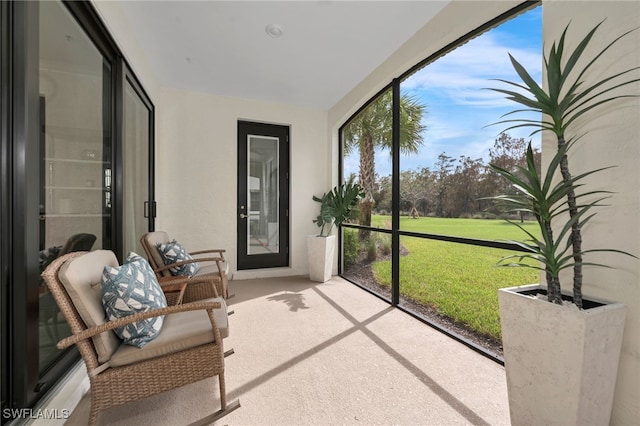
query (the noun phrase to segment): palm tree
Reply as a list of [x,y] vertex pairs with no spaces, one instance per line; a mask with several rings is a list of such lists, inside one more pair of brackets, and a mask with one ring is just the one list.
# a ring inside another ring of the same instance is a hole
[[[392,91],[388,90],[380,96],[358,115],[345,127],[343,135],[344,141],[344,156],[348,155],[357,149],[360,153],[359,176],[359,184],[364,189],[365,195],[361,200],[359,210],[360,214],[359,223],[366,226],[371,226],[371,212],[374,205],[375,167],[374,150],[379,147],[391,151],[392,143]],[[423,141],[422,133],[427,127],[420,123],[426,108],[413,96],[403,93],[400,98],[400,149],[403,154],[417,153]]]

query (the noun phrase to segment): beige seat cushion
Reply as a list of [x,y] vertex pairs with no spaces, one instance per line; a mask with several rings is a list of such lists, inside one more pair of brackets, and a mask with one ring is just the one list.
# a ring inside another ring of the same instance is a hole
[[[127,365],[209,343],[214,341],[214,336],[209,318],[205,310],[200,310],[176,313],[165,316],[164,323],[161,331],[156,338],[141,348],[122,344],[111,357],[110,366],[115,367]],[[218,301],[222,303],[222,308],[214,310],[214,315],[222,338],[228,337],[229,333],[228,317],[226,305],[223,298],[213,298],[202,301]]]
[[[100,325],[106,322],[105,312],[101,300],[101,277],[105,266],[119,267],[118,261],[114,253],[108,250],[97,250],[67,261],[60,269],[59,277],[83,321],[89,327]],[[113,331],[108,331],[92,338],[100,363],[107,362],[121,343]]]

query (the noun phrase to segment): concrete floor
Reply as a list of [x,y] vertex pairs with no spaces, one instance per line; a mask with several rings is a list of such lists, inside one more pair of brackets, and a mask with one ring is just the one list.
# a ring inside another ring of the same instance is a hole
[[[319,425],[340,424],[449,425],[462,424],[485,425],[509,425],[509,418],[505,374],[503,367],[338,277],[326,283],[313,283],[306,276],[230,282],[230,292],[236,295],[227,302],[234,313],[230,318],[231,335],[225,341],[225,349],[233,348],[236,353],[226,359],[226,378],[228,401],[239,399],[242,406],[214,424],[224,425]],[[217,380],[210,379],[174,391],[105,411],[99,419],[99,424],[128,425],[162,424],[175,425],[196,422],[218,409]],[[68,424],[86,424],[90,394],[87,395],[73,413]]]

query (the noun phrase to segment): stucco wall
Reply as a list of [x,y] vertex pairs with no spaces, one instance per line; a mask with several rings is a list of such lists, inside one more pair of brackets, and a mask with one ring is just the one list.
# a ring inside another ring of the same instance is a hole
[[[640,206],[639,202],[640,174],[639,170],[640,152],[640,98],[620,99],[591,113],[575,123],[575,129],[584,135],[568,158],[573,175],[589,170],[609,166],[617,167],[595,175],[587,183],[589,189],[614,191],[613,195],[607,202],[608,206],[598,209],[598,214],[583,230],[584,248],[617,248],[640,256]],[[637,424],[640,420],[640,302],[640,260],[609,253],[600,253],[588,259],[612,266],[611,268],[584,267],[584,293],[589,296],[626,303],[628,310],[612,418],[612,424]],[[637,27],[640,20],[640,3],[623,1],[566,2],[560,1],[547,1],[543,5],[544,38],[549,49],[551,40],[557,40],[570,20],[566,49],[573,49],[579,40],[600,21],[605,19],[585,56],[591,57],[624,32]],[[586,82],[613,74],[622,70],[640,66],[640,30],[637,30],[610,50],[585,77]],[[543,140],[543,158],[548,159],[548,154],[555,149],[555,139],[551,137]],[[640,95],[640,82],[617,93]],[[570,289],[572,276],[563,276],[563,287]],[[640,78],[640,71],[636,71],[628,77]]]
[[92,0],[92,2],[102,21],[122,52],[129,65],[141,82],[147,94],[155,105],[157,101],[157,93],[159,92],[160,86],[152,66],[149,64],[144,51],[140,46],[136,38],[131,31],[131,24],[122,10],[119,1]]
[[[307,274],[306,236],[317,231],[312,219],[316,217],[318,206],[312,199],[312,194],[321,194],[328,189],[327,164],[329,160],[327,154],[326,112],[270,103],[164,88],[161,93],[157,115],[159,121],[156,144],[156,197],[158,205],[157,229],[164,230],[194,249],[216,246],[225,248],[236,278],[245,278]],[[256,121],[290,126],[290,268],[268,269],[236,272],[237,174],[237,120]]]
[[[158,206],[156,229],[165,230],[191,248],[221,247],[226,249],[235,278],[247,278],[307,274],[306,236],[317,232],[312,220],[316,217],[318,205],[310,197],[328,190],[331,184],[326,111],[313,110],[246,99],[232,98],[161,87],[142,50],[130,30],[131,24],[117,1],[93,1],[98,11],[156,107],[156,198]],[[291,165],[290,202],[290,268],[236,272],[236,227],[237,123],[238,119],[286,125],[290,126],[290,161]]]

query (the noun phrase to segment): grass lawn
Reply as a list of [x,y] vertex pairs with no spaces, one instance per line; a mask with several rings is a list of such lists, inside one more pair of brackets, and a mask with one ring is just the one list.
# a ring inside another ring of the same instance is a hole
[[[479,332],[499,340],[501,336],[499,320],[497,292],[498,288],[535,283],[539,281],[539,271],[527,268],[496,267],[497,260],[511,252],[503,250],[410,237],[401,237],[401,245],[407,249],[409,254],[400,258],[400,290],[402,294],[418,301],[431,305],[447,316],[467,325]],[[493,240],[501,240],[522,238],[523,234],[517,227],[499,220],[424,218],[415,219],[401,218],[401,230]],[[391,261],[380,261],[373,264],[374,275],[380,284],[390,287]],[[377,216],[371,219],[375,227],[389,221],[389,217]],[[526,224],[532,231],[536,229],[535,222]]]

